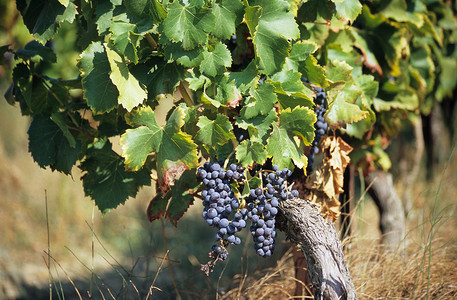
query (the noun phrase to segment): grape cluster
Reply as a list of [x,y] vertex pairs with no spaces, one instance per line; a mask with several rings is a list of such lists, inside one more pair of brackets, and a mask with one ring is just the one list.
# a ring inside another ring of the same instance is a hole
[[[319,144],[322,137],[327,131],[328,125],[324,119],[324,115],[326,111],[326,96],[325,92],[323,88],[312,85],[311,86],[316,93],[314,101],[316,105],[315,109],[315,113],[317,118],[317,120],[314,126],[315,130],[315,137],[312,143],[310,151],[307,156],[308,160],[307,171],[307,175],[313,171],[314,157],[319,151]],[[310,84],[309,80],[302,78],[303,82]]]
[[210,256],[214,259],[226,260],[228,254],[224,247],[229,244],[233,244],[237,245],[241,243],[241,239],[234,234],[246,226],[247,209],[239,209],[240,203],[231,188],[232,181],[244,181],[244,176],[243,174],[244,168],[231,164],[229,169],[225,170],[218,162],[205,163],[203,167],[198,169],[197,176],[202,181],[205,188],[201,193],[204,209],[202,216],[206,220],[207,224],[218,229],[215,240],[219,241],[219,245],[213,245]]
[[298,197],[298,191],[290,189],[287,185],[287,178],[293,173],[286,168],[281,171],[277,166],[273,166],[273,171],[259,171],[259,176],[263,183],[261,187],[250,189],[249,194],[241,197],[242,201],[238,199],[232,189],[232,184],[236,182],[241,187],[247,183],[243,174],[245,169],[232,163],[226,171],[219,163],[211,162],[198,169],[197,176],[203,183],[204,188],[201,193],[204,209],[202,215],[208,225],[217,228],[216,243],[212,247],[210,254],[212,261],[202,266],[202,270],[208,275],[218,260],[225,260],[228,256],[227,245],[232,244],[238,245],[242,240],[235,234],[246,227],[247,218],[251,221],[250,231],[253,237],[254,245],[257,254],[263,257],[271,256],[275,248],[275,218],[278,213],[278,204],[282,200]]
[[294,190],[289,192],[287,188],[287,178],[293,173],[286,168],[280,171],[277,166],[273,166],[273,172],[262,172],[262,179],[265,184],[263,189],[259,187],[254,189],[251,189],[247,200],[247,207],[249,208],[248,217],[252,223],[250,230],[253,237],[255,250],[259,256],[266,257],[271,256],[275,248],[275,244],[274,239],[276,235],[275,226],[275,217],[278,212],[279,201],[291,198],[298,197],[298,191]]

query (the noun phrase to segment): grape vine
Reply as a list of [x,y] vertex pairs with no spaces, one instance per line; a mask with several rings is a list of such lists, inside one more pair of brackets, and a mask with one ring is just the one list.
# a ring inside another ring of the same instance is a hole
[[[215,244],[210,255],[214,261],[227,258],[227,245],[241,243],[237,234],[250,219],[256,252],[265,258],[274,251],[275,217],[278,213],[278,203],[286,198],[302,196],[291,190],[287,179],[291,171],[308,177],[309,199],[321,206],[321,212],[335,220],[339,213],[338,195],[342,190],[341,178],[350,160],[365,171],[389,168],[391,163],[385,149],[390,139],[398,133],[404,120],[412,120],[420,114],[429,114],[432,107],[453,93],[457,85],[455,74],[457,67],[456,43],[457,23],[455,4],[439,1],[345,1],[223,0],[211,1],[107,0],[90,2],[70,0],[49,2],[18,1],[17,8],[34,39],[18,50],[9,45],[0,46],[0,54],[14,56],[11,75],[12,83],[5,96],[8,103],[19,106],[22,114],[31,117],[28,148],[33,158],[40,167],[71,174],[75,165],[82,173],[81,179],[86,196],[91,197],[102,213],[110,211],[137,194],[141,187],[156,184],[157,195],[149,202],[147,216],[152,221],[163,217],[176,226],[198,194],[203,200],[205,221],[217,230]],[[67,41],[59,31],[64,28],[71,28],[75,40]],[[323,152],[321,164],[316,164],[313,158]],[[269,164],[278,168],[263,169]]]

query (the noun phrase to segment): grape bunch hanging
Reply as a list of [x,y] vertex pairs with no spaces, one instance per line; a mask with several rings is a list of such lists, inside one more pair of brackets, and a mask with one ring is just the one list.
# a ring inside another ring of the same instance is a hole
[[204,207],[202,215],[207,224],[217,229],[216,242],[212,247],[210,254],[212,261],[206,265],[202,266],[202,270],[208,275],[217,261],[227,259],[228,255],[227,246],[230,244],[239,245],[242,241],[236,234],[247,226],[246,220],[251,220],[250,232],[253,238],[255,251],[262,257],[268,257],[273,254],[275,247],[275,216],[277,215],[279,202],[283,200],[298,197],[298,191],[289,189],[286,179],[293,173],[286,168],[281,170],[275,165],[272,171],[261,171],[259,175],[262,180],[262,186],[251,189],[248,195],[240,196],[240,199],[236,197],[232,184],[236,184],[243,187],[246,183],[243,167],[232,164],[226,169],[216,162],[208,162],[196,172],[198,179],[202,181],[204,189],[201,193],[202,201]]
[[302,81],[307,84],[313,89],[316,94],[314,99],[315,105],[316,105],[314,109],[317,119],[316,123],[314,124],[315,132],[314,130],[315,135],[314,139],[311,145],[310,151],[307,155],[308,163],[306,170],[308,174],[312,173],[313,169],[314,160],[314,156],[319,153],[320,149],[319,148],[320,141],[323,135],[327,132],[328,128],[328,124],[325,120],[324,115],[327,109],[326,106],[326,94],[323,88],[313,85],[306,78],[302,78]]

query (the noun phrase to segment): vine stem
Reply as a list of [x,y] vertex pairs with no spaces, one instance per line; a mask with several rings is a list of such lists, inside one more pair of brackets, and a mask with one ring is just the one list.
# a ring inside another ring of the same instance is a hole
[[[176,282],[174,278],[174,274],[172,269],[172,265],[171,264],[170,259],[167,259],[167,263],[171,279],[173,285],[177,295],[176,294],[176,299],[182,299],[179,292]],[[167,241],[165,231],[165,226],[163,220],[163,218],[160,218],[161,224],[162,233],[164,244],[165,249],[168,256],[169,250],[167,245]]]
[[151,33],[147,33],[146,32],[145,37],[150,46],[154,49],[156,49],[158,46],[157,42],[154,39],[150,34]]
[[177,88],[179,91],[183,99],[187,105],[189,107],[193,107],[195,105],[192,99],[188,93],[185,87],[180,83]]

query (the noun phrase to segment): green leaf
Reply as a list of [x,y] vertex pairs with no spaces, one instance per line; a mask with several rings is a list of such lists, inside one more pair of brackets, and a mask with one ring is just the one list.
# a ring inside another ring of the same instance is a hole
[[128,23],[121,21],[116,21],[111,23],[110,31],[114,34],[112,34],[111,38],[113,42],[113,46],[119,53],[123,55],[134,63],[138,63],[138,57],[137,50],[136,46],[140,36],[136,33],[137,29],[136,25]]
[[366,118],[368,115],[368,111],[362,111],[359,106],[355,104],[359,97],[361,92],[356,86],[349,83],[345,88],[334,95],[333,91],[328,92],[329,106],[326,118],[327,123],[332,127],[343,127],[347,124],[354,123]]
[[130,125],[139,128],[132,129],[128,129],[121,137],[120,143],[123,149],[123,153],[122,156],[126,159],[125,163],[129,169],[135,171],[140,169],[143,165],[148,155],[159,148],[163,137],[163,129],[157,124],[154,113],[150,107],[146,107],[135,110],[129,115],[127,117],[127,121]]
[[350,80],[350,76],[353,69],[352,67],[345,62],[341,62],[337,60],[333,60],[329,62],[329,63],[326,67],[326,72],[325,74],[327,78],[330,82],[344,82],[348,80]]
[[271,80],[274,86],[277,93],[282,93],[290,96],[291,95],[297,93],[305,94],[304,93],[305,88],[301,80],[302,75],[298,72],[293,70],[283,70],[283,71],[276,73],[272,76],[271,75]]
[[126,8],[129,19],[139,27],[140,32],[145,32],[151,29],[153,24],[157,24],[166,18],[167,14],[161,3],[156,0],[124,0],[124,4]]
[[246,104],[241,111],[241,115],[245,118],[249,119],[254,117],[260,114],[262,115],[266,115],[272,110],[274,106],[277,101],[277,97],[274,91],[274,87],[270,84],[265,82],[252,91],[252,96],[246,100]]
[[326,87],[327,85],[327,81],[325,77],[325,69],[318,65],[316,58],[311,55],[305,60],[304,64],[300,64],[299,70],[303,75],[306,78],[311,82],[318,85],[322,87]]
[[279,0],[271,0],[269,1],[254,1],[250,2],[251,6],[246,7],[245,20],[249,28],[253,41],[255,51],[260,71],[266,74],[271,74],[281,70],[289,51],[290,47],[288,39],[295,39],[299,37],[299,30],[292,13],[288,11],[289,3]]
[[360,35],[359,34],[356,30],[352,30],[351,32],[352,34],[355,38],[354,46],[359,49],[362,53],[364,60],[364,64],[369,68],[372,70],[377,71],[381,76],[383,73],[382,69],[377,59],[372,50],[369,46],[367,39]]
[[333,1],[335,2],[336,14],[337,17],[342,18],[350,22],[353,22],[361,12],[362,8],[362,6],[359,1],[360,0],[345,0],[343,1],[337,1],[339,2]]
[[315,22],[317,19],[322,18],[328,20],[332,18],[335,7],[334,3],[324,0],[309,0],[301,5],[297,13],[297,20],[301,22]]
[[184,80],[185,69],[175,63],[167,63],[160,57],[155,57],[145,62],[132,67],[130,71],[143,85],[147,86],[148,98],[153,99],[159,95],[164,94],[172,94],[177,86],[178,86],[181,80]]
[[314,111],[306,107],[297,107],[292,110],[290,108],[282,111],[279,117],[280,119],[280,125],[279,125],[281,129],[286,129],[290,135],[298,136],[303,141],[305,145],[311,145],[314,138],[314,124],[316,121],[316,117]]
[[165,215],[167,206],[169,199],[170,199],[171,193],[167,193],[165,196],[159,189],[156,195],[150,202],[147,209],[147,215],[150,222],[160,218]]
[[245,93],[254,86],[255,83],[258,82],[258,78],[257,71],[255,64],[255,62],[251,61],[245,69],[244,69],[240,72],[231,72],[229,81],[230,81],[234,80],[237,88],[241,93]]
[[15,52],[16,57],[26,60],[38,61],[42,60],[47,62],[54,63],[57,61],[57,57],[51,48],[44,46],[36,41],[33,40],[26,44],[24,48],[19,50]]
[[220,43],[215,46],[213,53],[207,51],[203,52],[203,61],[201,62],[200,69],[202,73],[210,77],[214,77],[225,72],[226,68],[230,66],[232,62],[230,52],[224,44]]
[[372,127],[376,120],[376,116],[375,112],[371,109],[371,105],[373,101],[373,98],[377,95],[378,91],[378,82],[374,80],[374,77],[370,75],[363,75],[356,78],[355,81],[356,86],[360,89],[361,93],[355,104],[359,106],[361,110],[368,112],[367,117],[355,123],[349,124],[346,125],[346,129],[342,129],[347,135],[361,139],[362,139],[366,132],[368,132]]
[[313,42],[309,41],[299,41],[292,46],[290,53],[289,59],[290,59],[298,63],[304,61],[317,50],[318,46]]
[[292,110],[290,108],[283,111],[280,115],[280,121],[279,126],[273,123],[273,130],[272,134],[267,142],[267,148],[268,156],[272,158],[272,163],[277,165],[281,168],[286,168],[293,169],[294,164],[299,168],[303,169],[307,164],[307,159],[302,148],[300,147],[299,140],[293,137],[297,137],[303,141],[306,145],[310,145],[314,137],[314,124],[316,121],[316,117],[314,112],[308,108],[298,107]]
[[72,148],[76,148],[76,141],[75,139],[68,128],[68,124],[67,123],[68,117],[66,113],[64,112],[59,112],[52,114],[50,118],[54,123],[56,123],[64,135],[66,137],[69,144]]
[[281,128],[274,124],[272,134],[267,143],[267,148],[268,156],[272,158],[272,163],[276,165],[280,168],[286,168],[293,169],[293,165],[292,161],[300,168],[304,168],[307,164],[307,157],[303,153],[298,147],[294,140],[289,136],[285,128]]
[[50,166],[52,170],[56,170],[70,175],[72,167],[76,162],[81,146],[79,141],[76,142],[74,147],[71,146],[67,138],[57,124],[48,118],[40,115],[34,117],[28,131],[29,139],[29,150],[32,155],[33,159],[37,162],[40,167],[44,168]]
[[239,163],[240,164],[245,167],[253,165],[255,162],[261,165],[266,161],[267,157],[267,153],[263,144],[259,142],[247,140],[245,140],[237,146],[236,151],[236,158]]
[[164,32],[169,39],[175,42],[182,42],[184,49],[192,49],[207,42],[208,37],[208,33],[214,29],[215,25],[215,16],[210,9],[197,7],[193,3],[189,6],[182,6],[179,1],[174,1],[168,8],[168,17],[163,21]]
[[236,26],[242,21],[243,17],[243,11],[244,5],[238,0],[224,0],[220,3],[215,3],[213,7],[213,12],[215,16],[217,25],[214,30],[213,33],[215,36],[221,39],[229,39],[235,32]]
[[276,112],[272,110],[269,114],[265,116],[263,115],[259,115],[255,117],[250,119],[246,119],[238,117],[235,117],[237,126],[246,130],[248,130],[251,141],[258,141],[262,143],[262,144],[266,144],[266,141],[271,131],[273,123],[277,122],[278,118]]
[[49,115],[59,110],[66,101],[66,99],[68,92],[66,88],[58,84],[53,84],[52,81],[45,81],[45,79],[40,77],[32,77],[32,72],[25,63],[18,63],[13,72],[13,78],[16,89],[15,94],[16,100],[20,102],[21,104],[22,113],[27,115],[34,114],[32,115],[44,114]]
[[203,59],[203,47],[198,47],[191,50],[185,50],[182,46],[182,42],[176,43],[169,42],[164,45],[165,58],[168,60],[173,60],[187,68],[191,68],[195,67],[199,65]]
[[38,1],[29,1],[21,0],[17,2],[17,7],[23,17],[24,23],[32,34],[33,33],[38,41],[44,43],[55,35],[62,22],[66,21],[71,23],[75,18],[77,12],[76,7],[72,2],[67,7],[63,6],[58,0]]
[[112,110],[118,105],[117,98],[118,100],[119,93],[116,87],[112,82],[110,78],[111,69],[105,49],[101,42],[95,42],[88,46],[80,56],[79,67],[81,73],[84,93],[84,97],[87,101],[88,104],[95,113],[104,113]]
[[181,131],[180,128],[184,125],[185,113],[182,107],[177,107],[173,112],[164,127],[161,127],[157,124],[154,113],[149,106],[132,111],[132,112],[127,118],[127,122],[132,126],[137,128],[127,130],[121,137],[120,143],[123,150],[122,156],[126,159],[126,167],[131,170],[137,170],[142,167],[147,157],[150,153],[155,152],[157,157],[157,169],[159,176],[159,182],[165,183],[166,186],[173,182],[174,178],[186,169],[194,168],[198,165],[197,147],[193,142],[191,136]]
[[98,16],[97,21],[95,22],[97,26],[98,34],[101,36],[108,34],[108,31],[111,25],[114,11],[117,6],[122,4],[122,0],[98,0],[96,6],[95,11],[95,15]]
[[232,132],[233,128],[227,116],[220,114],[218,114],[215,120],[210,120],[205,116],[201,116],[198,121],[197,125],[200,129],[196,138],[205,144],[214,147],[218,144],[218,145],[222,145],[226,143],[231,139],[236,138]]
[[171,199],[168,206],[166,213],[166,219],[170,221],[176,227],[178,222],[187,210],[189,206],[193,203],[194,199],[193,193],[190,192],[195,190],[195,188],[198,184],[195,174],[197,170],[194,169],[190,170],[186,170],[171,188]]
[[135,107],[142,103],[147,97],[146,93],[136,78],[131,74],[125,61],[120,55],[109,47],[106,47],[106,51],[109,63],[111,67],[110,79],[117,88],[119,92],[118,102],[125,108],[130,111]]
[[140,187],[151,184],[150,170],[144,169],[137,172],[130,172],[125,170],[124,160],[113,151],[110,143],[106,140],[97,140],[89,146],[86,153],[86,158],[81,164],[80,168],[84,173],[82,178],[85,194],[95,200],[95,203],[103,214],[123,203],[130,197],[135,197]]

